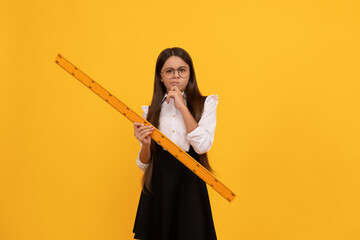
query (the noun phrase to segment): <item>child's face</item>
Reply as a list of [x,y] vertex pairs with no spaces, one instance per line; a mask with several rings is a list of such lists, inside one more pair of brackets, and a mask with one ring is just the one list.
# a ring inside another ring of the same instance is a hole
[[[188,83],[190,76],[190,68],[188,64],[179,57],[177,56],[170,56],[166,61],[162,67],[160,77],[161,75],[161,82],[163,82],[167,90],[167,92],[169,92],[173,86],[177,86],[182,93],[185,89]],[[176,69],[174,75],[170,78],[166,78],[165,75],[165,70],[169,71],[169,69]]]

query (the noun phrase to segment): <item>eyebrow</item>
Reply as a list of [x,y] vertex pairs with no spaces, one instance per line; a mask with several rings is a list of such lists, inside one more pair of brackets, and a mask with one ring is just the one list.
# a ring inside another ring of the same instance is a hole
[[[175,69],[172,67],[166,67],[168,68],[164,68],[164,70],[167,69]],[[188,66],[179,66],[179,68],[186,67]]]

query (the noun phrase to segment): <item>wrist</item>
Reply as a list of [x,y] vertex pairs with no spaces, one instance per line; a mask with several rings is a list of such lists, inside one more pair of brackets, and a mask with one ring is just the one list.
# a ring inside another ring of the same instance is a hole
[[146,149],[150,149],[150,143],[146,144],[148,143],[144,144],[146,143],[142,143],[142,148]]
[[184,104],[180,106],[179,109],[180,112],[187,111],[188,109],[186,105]]

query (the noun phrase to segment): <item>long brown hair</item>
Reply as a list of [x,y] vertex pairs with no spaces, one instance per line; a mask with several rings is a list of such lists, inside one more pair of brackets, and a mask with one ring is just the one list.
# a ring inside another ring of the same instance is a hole
[[[159,55],[156,62],[155,73],[153,96],[152,99],[147,116],[147,120],[158,129],[159,122],[159,118],[162,104],[162,100],[166,92],[166,88],[163,82],[160,81],[161,79],[160,73],[163,66],[167,59],[172,56],[178,56],[190,66],[190,75],[188,83],[185,89],[186,104],[191,114],[198,123],[203,112],[206,96],[202,96],[198,88],[195,72],[192,60],[189,54],[184,49],[177,47],[164,49]],[[153,139],[151,139],[150,148],[150,158],[149,165],[146,169],[142,180],[143,190],[151,192],[150,184],[151,180],[157,144]],[[199,162],[212,173],[213,171],[209,164],[207,153],[199,154]]]

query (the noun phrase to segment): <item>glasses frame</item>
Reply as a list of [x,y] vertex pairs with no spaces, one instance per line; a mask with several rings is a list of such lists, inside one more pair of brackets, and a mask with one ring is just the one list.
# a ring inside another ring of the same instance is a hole
[[[185,66],[183,66],[176,69],[172,68],[167,68],[162,71],[162,72],[159,73],[166,79],[171,79],[175,76],[176,70],[178,73],[179,77],[183,78],[187,78],[185,77],[182,77],[180,74],[179,69],[185,69],[183,68],[189,69],[189,75],[187,77],[190,76],[190,68]],[[165,77],[163,72],[169,69],[170,69],[174,70],[173,75],[169,78],[167,78]]]

